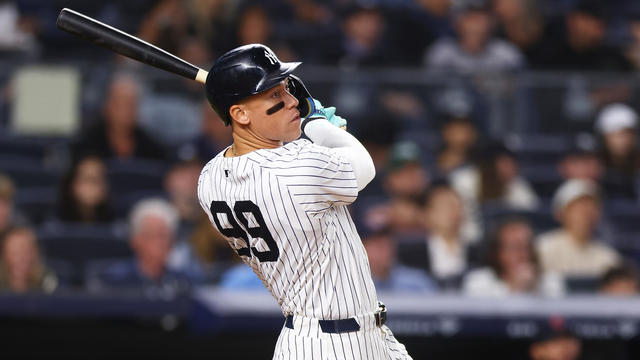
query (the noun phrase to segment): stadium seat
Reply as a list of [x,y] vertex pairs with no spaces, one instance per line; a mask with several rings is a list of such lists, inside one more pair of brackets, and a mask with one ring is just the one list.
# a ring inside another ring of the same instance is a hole
[[597,277],[586,276],[582,277],[574,276],[572,277],[566,277],[565,280],[566,287],[569,294],[591,294],[596,293],[599,285],[599,278]]
[[489,231],[501,221],[509,217],[522,217],[529,221],[534,230],[539,233],[550,230],[558,226],[557,222],[552,215],[548,205],[544,203],[535,210],[523,210],[515,209],[498,204],[490,204],[484,205],[482,209],[483,223],[485,227],[485,231]]
[[87,262],[98,259],[122,258],[132,256],[132,252],[126,239],[126,231],[114,225],[91,225],[60,223],[46,223],[38,229],[38,237],[40,245],[47,257],[68,262],[74,269],[75,276],[72,280],[74,285],[81,285],[83,280],[80,274],[84,274],[84,268]]
[[57,198],[57,189],[54,187],[19,187],[15,197],[15,205],[19,212],[26,216],[30,221],[36,224],[39,224],[46,220],[54,211]]
[[0,134],[0,154],[5,155],[17,155],[30,157],[36,159],[40,159],[44,158],[48,148],[47,142],[38,140],[39,138],[16,136],[9,136]]
[[163,177],[166,170],[166,165],[160,162],[140,159],[130,159],[124,160],[112,159],[107,161],[108,177],[109,182],[112,192],[116,196],[122,194],[142,191],[155,190],[162,190]]
[[640,205],[637,201],[629,199],[610,199],[605,201],[603,209],[603,214],[606,222],[614,229],[616,233],[623,233],[636,232],[640,233]]
[[45,167],[43,161],[27,156],[0,154],[0,172],[9,176],[15,184],[17,188],[26,187],[57,187],[61,175],[58,171],[49,169]]
[[165,192],[155,189],[153,190],[141,190],[130,192],[122,192],[116,193],[112,191],[111,200],[111,204],[115,213],[117,218],[125,219],[129,214],[132,207],[139,201],[146,198],[159,197],[163,197]]

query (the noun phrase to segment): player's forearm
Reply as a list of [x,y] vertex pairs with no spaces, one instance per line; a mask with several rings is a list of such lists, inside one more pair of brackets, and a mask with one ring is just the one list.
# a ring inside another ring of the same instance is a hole
[[362,190],[375,176],[375,169],[373,161],[370,155],[366,149],[354,136],[322,119],[311,121],[304,125],[304,132],[310,140],[317,144],[331,148],[338,152],[351,163],[353,169],[355,174],[358,186],[358,190]]

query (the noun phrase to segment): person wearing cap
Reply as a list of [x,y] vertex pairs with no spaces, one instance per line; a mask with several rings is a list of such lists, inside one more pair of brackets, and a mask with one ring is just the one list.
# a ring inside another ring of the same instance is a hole
[[412,233],[421,230],[423,226],[422,217],[422,201],[430,182],[429,175],[422,163],[421,150],[415,143],[408,141],[397,142],[392,148],[383,185],[389,199],[386,208],[389,225],[397,232]]
[[560,31],[551,32],[546,36],[545,47],[534,57],[530,57],[530,64],[533,68],[543,70],[597,71],[630,71],[631,67],[628,61],[621,52],[616,48],[608,46],[604,43],[607,25],[607,5],[605,1],[597,0],[579,0],[573,8],[567,13],[564,23],[565,28]]
[[597,117],[595,128],[601,140],[600,157],[605,167],[604,185],[607,196],[614,197],[635,198],[637,194],[634,186],[634,178],[638,173],[640,165],[640,155],[637,148],[637,138],[638,116],[635,110],[626,104],[616,103],[604,107]]
[[600,276],[611,267],[619,263],[621,257],[614,249],[602,243],[596,238],[595,231],[601,215],[599,190],[597,184],[589,180],[583,179],[571,179],[562,184],[556,192],[552,200],[552,211],[562,227],[540,235],[537,240],[537,250],[543,270],[559,273],[569,278],[588,278]]
[[418,145],[410,141],[400,141],[393,145],[391,149],[389,161],[387,167],[387,172],[384,183],[385,191],[391,196],[408,197],[423,196],[429,184],[429,175],[422,162],[421,150]]
[[466,0],[457,3],[458,7],[454,9],[454,26],[458,39],[444,38],[434,43],[425,53],[424,64],[428,70],[441,71],[448,71],[465,74],[482,73],[488,72],[490,73],[519,70],[524,66],[524,58],[517,48],[508,42],[496,38],[492,35],[494,23],[491,12],[490,2],[486,0]]

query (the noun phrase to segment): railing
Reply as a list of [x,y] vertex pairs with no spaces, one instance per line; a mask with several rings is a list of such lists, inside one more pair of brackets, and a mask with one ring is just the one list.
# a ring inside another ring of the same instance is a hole
[[[480,74],[462,75],[438,73],[421,69],[393,68],[362,70],[350,70],[304,64],[298,72],[308,85],[312,94],[328,104],[336,105],[340,112],[348,116],[355,129],[363,126],[371,116],[383,116],[400,123],[405,127],[431,129],[437,129],[443,116],[468,113],[488,135],[498,137],[508,134],[555,133],[570,133],[593,130],[593,121],[599,108],[604,104],[621,100],[633,104],[639,101],[639,74],[602,73],[524,72],[508,74]],[[85,116],[97,113],[109,73],[115,69],[107,63],[78,62],[72,63],[43,64],[54,66],[72,66],[82,74],[82,109]],[[139,76],[145,86],[144,97],[153,97],[157,91],[153,84],[160,82],[185,81],[177,76],[146,66],[132,66],[132,72]],[[5,85],[24,64],[3,60],[0,64],[0,85]],[[0,104],[0,124],[8,123],[11,112],[11,102]],[[414,101],[411,106],[407,105],[407,98],[390,97],[389,95],[409,95]],[[180,92],[171,94],[180,98]],[[32,99],[35,107],[38,99]]]

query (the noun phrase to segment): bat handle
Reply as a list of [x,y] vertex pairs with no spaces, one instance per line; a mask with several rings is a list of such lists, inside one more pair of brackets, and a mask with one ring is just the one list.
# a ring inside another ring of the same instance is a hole
[[200,83],[205,84],[208,74],[208,72],[202,69],[198,69],[198,71],[196,75],[195,80]]

